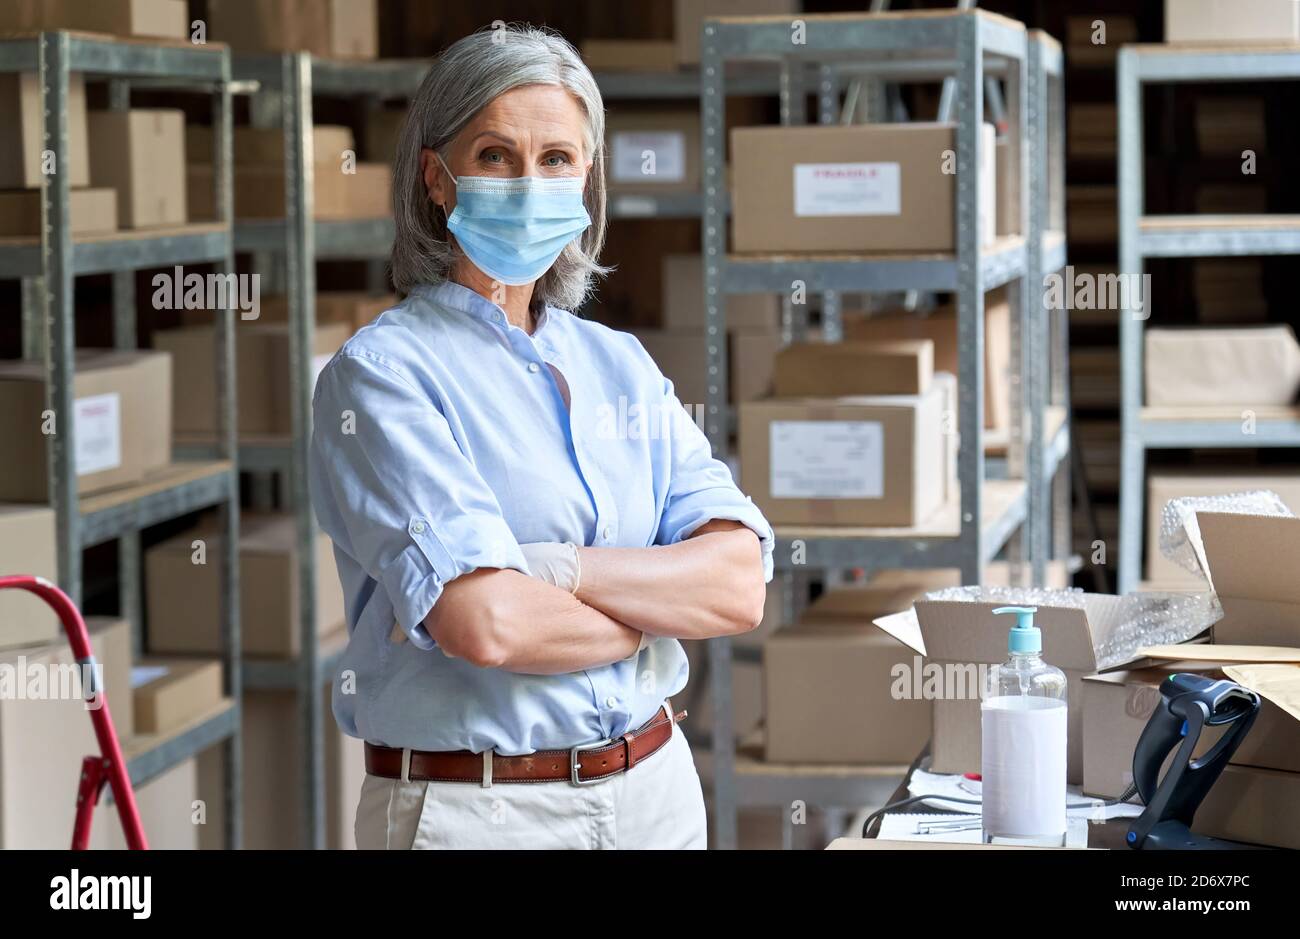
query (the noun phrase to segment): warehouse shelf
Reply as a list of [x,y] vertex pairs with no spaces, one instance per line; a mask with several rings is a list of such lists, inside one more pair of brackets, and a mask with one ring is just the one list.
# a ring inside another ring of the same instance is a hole
[[80,499],[81,522],[78,527],[80,546],[86,547],[116,539],[125,534],[225,502],[238,485],[232,461],[218,460],[213,462],[188,461],[176,462],[152,474],[142,482]]
[[[1300,215],[1145,215],[1145,161],[1143,129],[1143,90],[1149,84],[1291,81],[1300,79],[1300,44],[1220,45],[1141,45],[1122,46],[1118,56],[1117,77],[1119,271],[1123,277],[1138,279],[1145,271],[1147,258],[1213,257],[1300,254]],[[1300,414],[1290,408],[1148,408],[1143,405],[1145,338],[1145,311],[1119,310],[1121,453],[1118,586],[1121,593],[1134,589],[1140,582],[1146,490],[1146,449],[1167,448],[1300,447]]]
[[[727,365],[723,343],[726,293],[787,292],[795,281],[823,294],[823,330],[829,340],[841,338],[836,301],[843,292],[945,291],[959,295],[958,425],[963,428],[958,459],[959,497],[931,523],[907,529],[779,527],[775,554],[778,567],[816,568],[938,566],[960,568],[964,579],[978,581],[984,566],[1005,548],[1012,559],[1021,559],[1028,539],[1038,583],[1046,560],[1032,555],[1033,529],[1048,527],[1032,514],[1045,509],[1049,467],[1062,467],[1069,437],[1058,430],[1046,442],[1042,427],[1048,394],[1046,377],[1035,383],[1030,363],[1047,354],[1045,319],[1030,301],[1030,284],[1065,261],[1063,221],[1047,229],[1046,185],[1027,184],[1047,174],[1047,76],[1061,80],[1060,46],[1041,34],[1028,35],[1020,23],[981,11],[915,11],[904,13],[803,15],[804,44],[790,44],[789,17],[724,17],[704,22],[701,90],[705,195],[702,228],[708,379],[704,429],[717,453],[725,454]],[[849,74],[911,80],[922,71],[952,80],[957,128],[958,178],[974,173],[986,78],[1001,76],[1008,82],[1008,129],[1020,174],[1020,233],[979,245],[977,187],[959,187],[956,210],[956,252],[945,254],[727,254],[722,140],[723,103],[730,92],[726,65],[757,60],[779,65],[782,124],[804,124],[803,83],[809,62],[818,65],[820,122],[837,122],[839,77]],[[809,778],[797,768],[767,767],[736,754],[731,711],[731,643],[724,638],[708,641],[713,723],[715,843],[724,849],[736,845],[735,805],[757,798],[770,805],[807,797]],[[1009,479],[990,480],[984,452],[983,389],[973,383],[983,352],[983,293],[1004,284],[1014,286],[1012,410],[1018,426],[1005,437]],[[863,767],[842,768],[840,784],[862,802]],[[1062,382],[1054,375],[1054,403],[1064,408]],[[791,338],[801,338],[800,323],[789,328]],[[1031,412],[1036,423],[1032,435],[1026,425]]]
[[[774,559],[778,569],[876,567],[961,567],[969,553],[961,542],[962,522],[959,506],[954,500],[921,525],[904,527],[820,526],[775,526],[776,543]],[[1027,508],[1027,485],[1022,479],[986,480],[983,487],[981,566],[993,560],[1025,519]]]
[[[681,68],[671,71],[595,71],[594,76],[602,96],[606,100],[628,100],[687,99],[698,102],[700,92],[700,76],[698,68]],[[763,96],[776,94],[779,86],[771,69],[757,68],[742,63],[728,66],[727,80],[730,94],[742,96]]]
[[[952,253],[915,253],[881,252],[870,254],[840,253],[779,254],[729,254],[722,268],[722,288],[729,293],[764,292],[787,292],[793,280],[800,280],[813,292],[827,291],[898,292],[910,289],[955,292],[959,289],[959,262]],[[1024,276],[1026,269],[1025,240],[1019,236],[1003,236],[980,251],[979,262],[985,289],[990,290]]]
[[[315,220],[312,225],[316,258],[324,260],[372,259],[385,257],[389,254],[395,234],[395,223],[391,217],[356,220]],[[282,251],[289,231],[283,219],[265,220],[237,220],[235,224],[234,241],[236,250],[242,252],[267,251]]]
[[1300,215],[1259,214],[1255,215],[1188,215],[1144,216],[1138,220],[1138,250],[1143,257],[1216,257],[1285,254],[1300,254]]
[[745,807],[768,807],[785,804],[792,789],[800,793],[799,798],[809,805],[852,808],[883,803],[906,775],[907,765],[773,763],[765,760],[761,743],[748,741],[737,748],[735,763],[737,787],[737,805]]
[[82,549],[105,541],[118,540],[118,601],[121,615],[131,623],[134,649],[142,649],[140,530],[209,506],[221,507],[224,546],[219,556],[220,617],[225,704],[177,732],[160,739],[138,738],[125,746],[131,776],[139,785],[214,744],[226,748],[225,817],[227,845],[242,846],[242,820],[238,581],[238,482],[234,461],[234,311],[214,311],[218,343],[214,361],[218,424],[226,429],[208,462],[173,464],[135,485],[80,498],[74,460],[77,432],[74,403],[75,353],[75,276],[110,272],[113,277],[113,346],[124,350],[137,349],[135,271],[188,263],[214,263],[219,273],[234,273],[231,215],[231,84],[229,51],[221,44],[195,45],[185,41],[143,40],[56,31],[0,37],[0,72],[26,71],[38,74],[43,116],[43,147],[52,152],[56,167],[71,164],[67,115],[72,73],[107,82],[110,110],[129,109],[131,82],[210,96],[214,123],[214,223],[73,237],[70,224],[71,183],[67,173],[47,175],[40,190],[43,225],[39,238],[0,239],[0,277],[22,278],[22,333],[24,357],[45,364],[46,408],[60,416],[59,433],[46,437],[51,503],[55,514],[59,585],[80,605],[83,590]]
[[[288,472],[292,458],[292,437],[288,435],[251,435],[240,433],[238,445],[238,462],[241,471],[258,472]],[[173,437],[173,454],[176,459],[195,460],[211,459],[217,452],[218,444],[211,434],[177,433]]]
[[227,738],[239,727],[239,709],[235,701],[225,697],[221,702],[177,728],[164,734],[154,735],[137,735],[122,741],[123,754],[133,786],[138,787],[161,775],[172,767],[189,759]]
[[[132,271],[137,269],[191,263],[221,262],[229,251],[230,233],[228,225],[199,223],[179,227],[110,232],[74,237],[72,247],[72,273],[76,276],[92,274]],[[0,278],[37,277],[42,271],[41,240],[37,237],[0,237]]]
[[698,192],[640,193],[621,193],[611,192],[608,197],[607,214],[610,219],[671,218],[698,218],[702,212],[703,196]]
[[[290,690],[298,688],[302,680],[300,660],[245,659],[242,667],[245,687],[260,690]],[[317,676],[312,684],[318,687],[332,679],[348,643],[349,635],[343,624],[318,640],[318,649],[315,666]]]

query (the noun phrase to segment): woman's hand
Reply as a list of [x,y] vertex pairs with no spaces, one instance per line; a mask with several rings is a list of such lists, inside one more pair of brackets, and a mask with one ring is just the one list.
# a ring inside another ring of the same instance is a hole
[[652,635],[697,639],[740,634],[755,628],[762,619],[765,589],[760,539],[748,527],[730,520],[713,520],[700,527],[686,540],[673,545],[644,548],[578,548],[582,576],[576,593],[577,599],[623,623]]

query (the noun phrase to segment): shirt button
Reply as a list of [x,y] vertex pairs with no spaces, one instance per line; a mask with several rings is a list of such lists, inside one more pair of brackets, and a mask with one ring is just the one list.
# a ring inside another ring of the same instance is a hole
[[412,524],[412,531],[417,534],[422,534],[425,530],[425,523],[418,521]]
[[605,703],[607,708],[611,709],[615,708],[618,703],[616,697],[611,696],[606,699]]
[[530,362],[527,367],[529,372],[535,374],[540,371],[540,366],[535,362]]
[[612,536],[612,532],[611,528],[607,526],[603,529],[602,533],[602,537],[605,541],[609,541]]

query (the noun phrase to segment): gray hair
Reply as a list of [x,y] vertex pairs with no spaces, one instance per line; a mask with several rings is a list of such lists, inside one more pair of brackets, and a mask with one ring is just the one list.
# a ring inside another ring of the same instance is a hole
[[394,287],[404,295],[419,285],[445,282],[459,251],[450,243],[444,213],[430,200],[421,169],[421,148],[432,148],[446,159],[448,146],[472,118],[499,95],[524,85],[545,84],[561,86],[575,97],[586,114],[586,150],[593,163],[584,192],[584,204],[593,224],[563,252],[536,284],[533,299],[562,309],[575,310],[590,293],[594,276],[609,272],[597,262],[604,241],[606,200],[603,103],[596,81],[571,44],[557,35],[532,26],[512,24],[481,30],[457,41],[437,56],[412,102],[400,136],[394,168],[393,194],[396,231],[390,262]]

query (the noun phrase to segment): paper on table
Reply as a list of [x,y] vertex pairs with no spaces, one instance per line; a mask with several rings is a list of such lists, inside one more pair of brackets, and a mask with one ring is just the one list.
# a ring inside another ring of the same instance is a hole
[[[968,829],[940,831],[929,834],[918,834],[918,824],[927,822],[938,823],[959,821],[955,816],[942,814],[915,814],[894,813],[883,816],[877,838],[885,840],[947,843],[980,844],[982,839],[982,829],[978,817],[969,816],[973,827]],[[1087,847],[1087,818],[1070,817],[1067,822],[1066,847]]]
[[[913,774],[908,784],[908,795],[913,796],[926,794],[938,797],[919,804],[933,808],[979,816],[981,812],[981,804],[968,804],[945,801],[943,796],[979,800],[981,796],[980,782],[969,780],[960,775],[937,774],[918,769]],[[1143,805],[1128,803],[1107,806],[1104,801],[1083,795],[1077,787],[1067,787],[1067,817],[1098,821],[1123,817],[1135,817],[1141,814]]]

